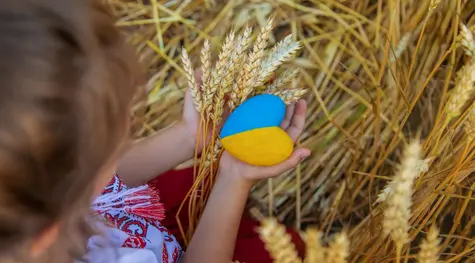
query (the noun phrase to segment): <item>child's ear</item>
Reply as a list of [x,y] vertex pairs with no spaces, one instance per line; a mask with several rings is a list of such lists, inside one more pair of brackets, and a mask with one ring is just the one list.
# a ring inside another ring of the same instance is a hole
[[59,224],[55,223],[43,231],[34,241],[31,247],[31,256],[34,258],[40,257],[41,255],[51,247],[58,238],[59,232]]

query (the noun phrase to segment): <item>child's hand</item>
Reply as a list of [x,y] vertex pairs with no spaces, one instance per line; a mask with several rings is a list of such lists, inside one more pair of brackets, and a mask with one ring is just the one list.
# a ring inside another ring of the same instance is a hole
[[187,130],[189,134],[189,142],[193,148],[197,147],[198,152],[200,152],[203,146],[203,142],[196,143],[200,121],[201,116],[195,107],[190,91],[188,90],[185,95],[184,107],[183,112],[183,121]]
[[[311,154],[310,149],[300,148],[301,149],[296,149],[288,159],[282,163],[271,167],[263,167],[253,166],[238,160],[226,152],[223,155],[220,162],[221,176],[233,176],[238,179],[243,179],[251,183],[252,183],[260,179],[270,178],[278,175],[297,166],[300,162]],[[281,125],[281,128],[285,130],[295,143],[302,133],[305,123],[307,106],[305,100],[300,100],[294,105],[292,105],[287,108],[287,112],[284,120]]]

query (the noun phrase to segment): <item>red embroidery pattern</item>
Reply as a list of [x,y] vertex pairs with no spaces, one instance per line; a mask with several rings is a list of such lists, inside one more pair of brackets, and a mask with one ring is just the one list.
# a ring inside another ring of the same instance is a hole
[[177,247],[175,247],[172,257],[172,262],[177,262],[178,258],[180,254],[180,253]]
[[162,257],[162,262],[169,262],[168,259],[168,253],[167,248],[165,243],[163,244]]
[[[162,226],[159,221],[143,217],[128,213],[122,210],[114,210],[116,211],[105,212],[101,215],[108,221],[107,225],[111,226],[124,232],[128,235],[127,239],[123,242],[122,247],[142,249],[149,249],[153,251],[159,259],[161,253],[162,261],[164,263],[176,263],[181,257],[183,253],[178,243],[175,238],[168,229]],[[102,193],[116,193],[127,189],[127,188],[116,174],[114,175]],[[168,253],[169,250],[174,252],[171,254]],[[156,234],[156,229],[161,234]]]
[[143,238],[135,236],[130,236],[130,237],[126,239],[122,246],[128,248],[145,248],[146,244],[145,240]]

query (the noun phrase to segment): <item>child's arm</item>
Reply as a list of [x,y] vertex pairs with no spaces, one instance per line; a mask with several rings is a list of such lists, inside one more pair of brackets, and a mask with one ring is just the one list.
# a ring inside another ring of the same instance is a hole
[[127,186],[132,187],[141,185],[146,183],[155,177],[175,167],[183,162],[192,158],[194,153],[195,146],[188,128],[185,122],[180,122],[162,131],[151,137],[135,143],[124,155],[120,160],[117,171],[121,178]]
[[[130,187],[138,186],[148,182],[157,176],[192,158],[194,154],[195,144],[199,126],[200,116],[196,110],[190,93],[186,92],[183,114],[183,121],[169,128],[162,131],[151,137],[136,143],[126,152],[119,162],[117,172],[126,185]],[[198,145],[198,152],[202,145]]]
[[[218,177],[198,226],[184,257],[183,263],[203,262],[216,263],[231,262],[234,252],[235,243],[240,222],[251,187],[256,180],[272,177],[282,173],[294,167],[304,158],[310,155],[309,149],[297,149],[288,160],[281,164],[271,167],[255,167],[241,162],[232,157],[228,153],[224,153],[220,163],[220,171]],[[306,109],[305,101],[300,101],[295,108],[294,114],[285,128],[294,141],[299,137],[304,126]]]

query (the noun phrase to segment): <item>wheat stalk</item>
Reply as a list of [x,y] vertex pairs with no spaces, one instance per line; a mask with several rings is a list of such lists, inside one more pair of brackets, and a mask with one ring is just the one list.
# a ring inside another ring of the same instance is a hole
[[203,105],[202,96],[200,91],[196,83],[196,79],[194,74],[194,70],[190,59],[189,58],[187,51],[183,47],[182,52],[182,56],[181,58],[184,69],[186,73],[186,77],[188,85],[188,88],[193,98],[193,101],[197,109],[197,110],[201,112]]
[[322,246],[321,241],[322,233],[316,229],[310,228],[306,230],[306,256],[304,262],[305,263],[315,263],[324,262],[325,260],[324,256],[325,250],[326,249]]
[[455,117],[459,115],[462,108],[469,99],[470,99],[475,88],[474,81],[475,83],[475,59],[471,59],[469,63],[462,67],[457,73],[455,84],[455,88],[451,92],[450,98],[448,99],[446,111],[449,119]]
[[438,256],[439,250],[440,239],[438,239],[439,230],[433,225],[432,225],[427,234],[427,235],[426,239],[422,241],[420,246],[420,250],[417,256],[417,259],[418,263],[437,263],[439,258]]
[[270,93],[272,94],[280,97],[286,104],[290,104],[295,102],[299,100],[307,91],[308,90],[302,89],[287,89],[285,90],[277,91]]
[[349,254],[349,242],[346,234],[344,233],[339,233],[341,234],[336,234],[334,238],[330,243],[326,256],[327,260],[326,262],[331,263],[345,263],[347,262],[347,258]]
[[237,96],[239,99],[239,103],[244,102],[254,89],[258,81],[261,67],[261,63],[264,57],[264,51],[267,45],[268,41],[272,28],[273,18],[269,18],[267,22],[266,27],[262,28],[253,46],[252,52],[249,55],[248,60],[244,68],[244,72],[242,78],[238,80],[238,92]]
[[413,142],[406,148],[403,160],[398,172],[391,183],[391,193],[387,199],[387,205],[388,205],[384,211],[383,230],[384,234],[389,236],[396,244],[398,255],[399,255],[401,247],[409,241],[408,232],[410,228],[409,221],[411,215],[411,211],[413,187],[413,182],[419,173],[417,170],[420,160],[421,146],[419,142]]
[[291,240],[291,236],[287,233],[285,227],[277,222],[275,218],[264,219],[258,230],[260,237],[265,244],[265,246],[276,263],[302,263],[298,256],[294,245]]
[[259,78],[255,86],[260,86],[264,84],[268,79],[273,72],[283,63],[288,61],[295,55],[297,51],[301,49],[301,46],[299,42],[294,42],[292,39],[292,35],[289,35],[272,48],[271,52],[262,64],[259,75]]
[[461,44],[464,48],[465,52],[468,56],[473,57],[475,53],[475,41],[474,36],[471,30],[467,28],[468,27],[461,23],[460,42]]

